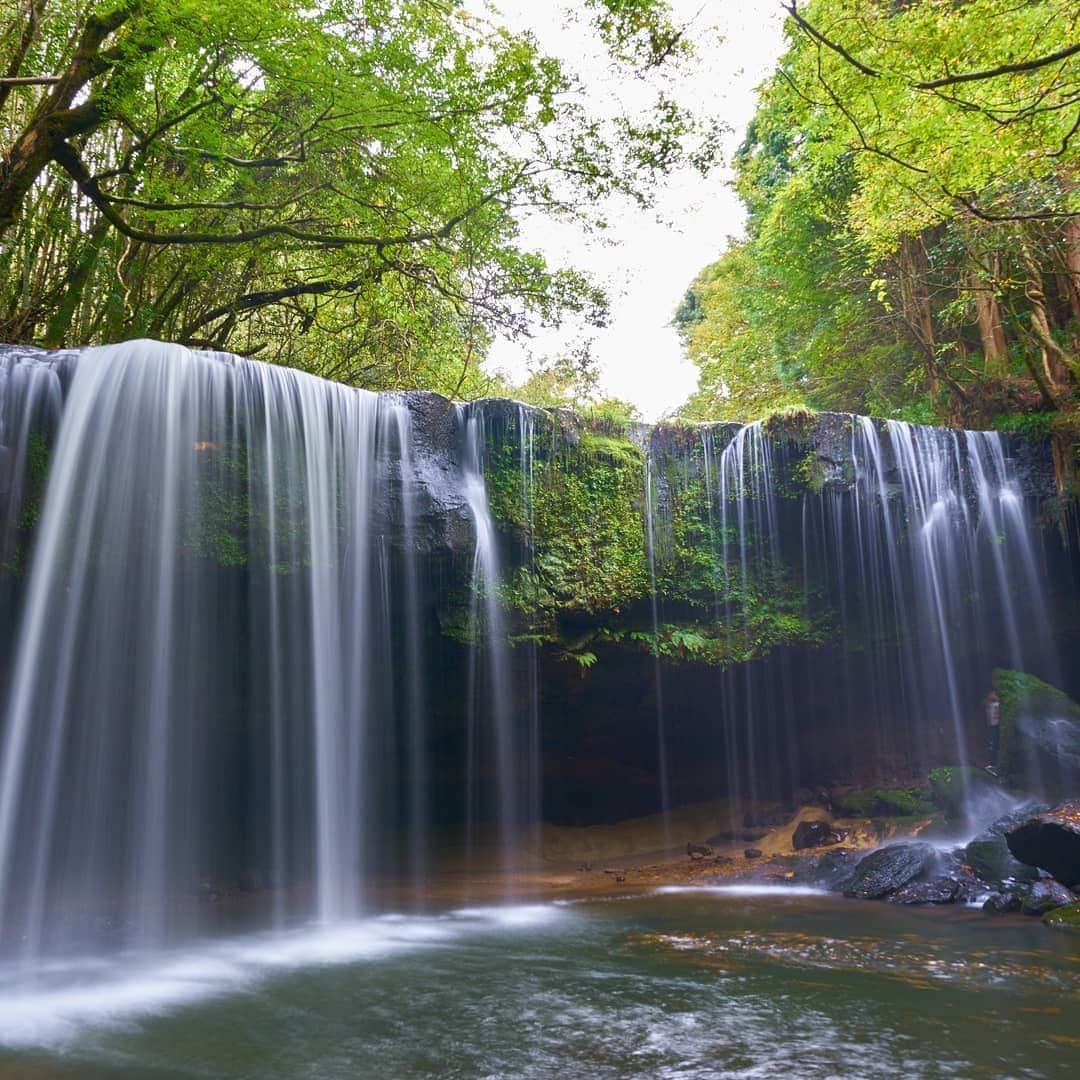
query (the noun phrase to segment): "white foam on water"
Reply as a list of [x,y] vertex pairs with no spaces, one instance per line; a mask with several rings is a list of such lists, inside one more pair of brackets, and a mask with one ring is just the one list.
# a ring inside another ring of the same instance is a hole
[[0,970],[0,1046],[60,1048],[78,1039],[85,1030],[120,1026],[219,997],[243,993],[275,975],[312,967],[361,963],[425,946],[450,944],[476,932],[544,926],[565,915],[551,905],[465,908],[434,916],[389,916],[197,943],[183,950],[87,959],[53,960],[36,969],[32,984],[24,973]]
[[460,908],[451,912],[451,918],[489,924],[494,927],[511,927],[545,925],[561,918],[559,908],[554,904],[535,904],[527,905],[484,906]]
[[654,895],[685,894],[717,894],[735,896],[774,896],[781,897],[804,896],[827,896],[832,895],[826,890],[818,887],[795,885],[782,885],[758,883],[745,883],[726,885],[674,885],[662,886],[655,890]]

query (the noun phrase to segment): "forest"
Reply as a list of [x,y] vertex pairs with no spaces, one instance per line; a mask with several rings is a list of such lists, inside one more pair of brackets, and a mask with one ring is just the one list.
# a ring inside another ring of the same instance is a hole
[[315,7],[293,0],[270,5],[250,0],[17,0],[0,19],[0,340],[52,347],[150,337],[272,360],[365,388],[430,388],[465,399],[498,387],[480,364],[494,333],[513,336],[572,312],[602,323],[607,303],[601,289],[573,269],[554,268],[518,240],[522,215],[542,213],[603,229],[602,203],[613,195],[647,208],[658,181],[678,164],[707,170],[715,159],[717,121],[693,116],[666,92],[664,70],[686,56],[690,44],[660,0],[589,0],[579,18],[612,67],[636,72],[651,89],[649,110],[596,116],[573,74],[528,34],[508,32],[486,8],[427,0],[331,0]]
[[748,211],[748,230],[696,276],[675,316],[689,355],[700,369],[700,387],[684,411],[699,419],[746,417],[789,405],[844,410],[915,421],[1055,433],[1063,465],[1075,455],[1080,347],[1080,11],[1069,0],[938,2],[815,0],[787,5],[786,52],[760,93],[758,108],[735,162],[738,192]]

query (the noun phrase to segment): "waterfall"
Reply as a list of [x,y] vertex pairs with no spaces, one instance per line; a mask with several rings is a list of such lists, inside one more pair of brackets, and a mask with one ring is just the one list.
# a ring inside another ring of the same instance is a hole
[[[980,700],[989,692],[993,665],[1040,671],[1051,681],[1058,676],[1038,533],[1011,472],[1003,437],[993,432],[958,432],[854,416],[846,419],[853,476],[808,488],[801,475],[797,511],[784,487],[800,464],[791,445],[773,442],[757,424],[743,426],[721,447],[709,431],[700,441],[710,523],[719,521],[720,591],[714,616],[731,640],[749,645],[754,623],[746,608],[756,581],[768,580],[768,569],[796,572],[810,618],[829,612],[842,644],[833,663],[809,666],[796,688],[790,650],[776,649],[752,664],[734,664],[723,674],[720,713],[732,806],[754,803],[763,780],[771,792],[794,789],[806,780],[807,766],[782,751],[798,744],[800,707],[795,698],[830,696],[845,744],[834,760],[843,774],[873,774],[878,761],[905,759],[912,777],[939,760],[983,762]],[[759,759],[765,749],[773,771]]]
[[[20,593],[21,613],[0,728],[0,950],[31,962],[45,952],[84,947],[158,946],[199,931],[225,880],[272,898],[267,918],[280,926],[306,917],[336,923],[362,912],[372,872],[401,861],[416,885],[427,871],[429,818],[424,610],[429,602],[417,548],[418,499],[409,410],[401,401],[343,387],[289,369],[144,341],[68,355],[6,354],[0,373],[0,533],[6,565],[13,565],[34,477],[35,440],[49,439],[48,487],[42,494],[32,567]],[[474,501],[476,594],[487,652],[478,698],[491,713],[499,807],[505,834],[529,812],[518,801],[515,757],[531,748],[514,743],[508,652],[497,594],[499,571],[492,521],[484,506],[477,413],[468,423],[464,491]],[[384,836],[396,820],[401,841]]]
[[[472,570],[470,625],[470,654],[467,798],[470,809],[469,848],[477,846],[476,820],[481,816],[496,821],[501,868],[508,873],[518,865],[518,848],[529,799],[529,775],[522,772],[521,764],[529,739],[529,724],[523,723],[517,705],[508,626],[499,592],[503,577],[495,523],[489,507],[484,469],[486,450],[486,426],[482,403],[457,408],[462,441],[462,492],[475,526],[475,545]],[[483,782],[482,746],[491,746],[494,756],[495,800],[493,809],[481,806],[490,785]]]
[[669,822],[671,809],[670,780],[667,757],[667,743],[660,647],[660,628],[657,583],[656,532],[654,516],[654,482],[652,470],[652,456],[647,448],[645,456],[645,467],[644,480],[646,529],[645,536],[650,588],[650,610],[652,630],[653,676],[655,704],[659,808],[664,820],[664,848],[670,848],[672,841]]
[[[1058,679],[1045,547],[1003,436],[833,415],[766,424],[657,429],[641,440],[574,427],[581,422],[504,401],[453,405],[433,394],[372,394],[283,367],[145,341],[78,352],[0,351],[0,955],[31,968],[57,953],[158,947],[217,930],[237,917],[262,927],[344,923],[381,905],[399,884],[417,906],[446,852],[464,836],[466,869],[512,878],[538,846],[542,805],[562,800],[560,823],[609,814],[608,801],[642,815],[694,800],[729,798],[735,824],[813,784],[877,776],[908,782],[939,763],[985,763],[982,707],[995,664]],[[624,500],[593,535],[590,499]],[[542,792],[541,760],[565,770]],[[591,561],[587,590],[567,578]],[[599,589],[609,565],[620,591]],[[243,893],[244,905],[218,903],[225,893]],[[607,789],[608,767],[627,787]]]

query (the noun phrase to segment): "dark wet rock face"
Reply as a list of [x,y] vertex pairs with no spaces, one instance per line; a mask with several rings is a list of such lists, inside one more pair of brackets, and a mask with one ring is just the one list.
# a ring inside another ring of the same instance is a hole
[[982,907],[983,911],[989,914],[1008,914],[1021,912],[1023,898],[1018,892],[1010,891],[993,893],[987,898]]
[[1003,773],[1015,787],[1042,792],[1045,797],[1054,800],[1071,798],[1080,788],[1080,706],[1060,689],[1024,672],[997,669],[994,674],[994,682],[1002,702],[1001,765]]
[[983,821],[1007,813],[1013,801],[997,779],[982,769],[969,766],[941,766],[931,770],[929,775],[931,796],[935,804],[941,807],[950,822]]
[[1007,833],[1006,839],[1009,850],[1020,861],[1043,869],[1059,882],[1070,888],[1080,885],[1080,800],[1059,805],[1051,811],[1033,816]]
[[911,881],[887,897],[888,902],[905,905],[947,904],[956,902],[960,897],[961,884],[957,879],[942,876],[928,881]]
[[931,870],[935,864],[937,851],[930,843],[893,843],[877,850],[864,857],[858,864],[851,880],[843,890],[846,896],[865,899],[873,899],[886,896]]
[[1021,862],[1014,857],[1005,841],[1006,834],[1036,814],[1046,811],[1048,807],[1041,805],[1029,805],[999,818],[971,841],[964,850],[965,859],[975,873],[985,881],[999,885],[1010,880],[1023,881],[1035,881],[1038,877],[1038,871],[1036,867]]
[[857,853],[844,849],[834,849],[819,855],[814,855],[800,858],[793,877],[793,881],[820,886],[834,892],[842,892],[853,877],[859,858]]
[[748,811],[744,814],[743,825],[745,829],[768,829],[786,824],[794,814],[795,808],[789,805],[778,805],[778,806]]
[[800,822],[793,832],[792,845],[796,851],[817,847],[832,845],[842,842],[846,835],[845,831],[834,829],[829,822],[822,820]]
[[1023,900],[1021,910],[1025,915],[1041,916],[1053,910],[1070,905],[1074,902],[1075,898],[1071,891],[1057,882],[1044,880],[1034,884],[1028,894]]

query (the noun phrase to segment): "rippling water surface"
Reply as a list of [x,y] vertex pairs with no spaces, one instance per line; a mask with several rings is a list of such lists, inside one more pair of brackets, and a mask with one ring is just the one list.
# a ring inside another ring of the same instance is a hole
[[0,979],[0,1077],[303,1078],[440,1076],[457,1077],[888,1077],[1029,1078],[1080,1076],[1080,937],[1045,930],[1036,920],[992,920],[977,912],[912,910],[817,895],[715,890],[680,890],[581,902],[462,909],[426,916],[385,916],[331,929],[300,929],[288,935],[232,937],[180,953],[65,966],[41,973],[35,985],[11,989],[9,972]]

